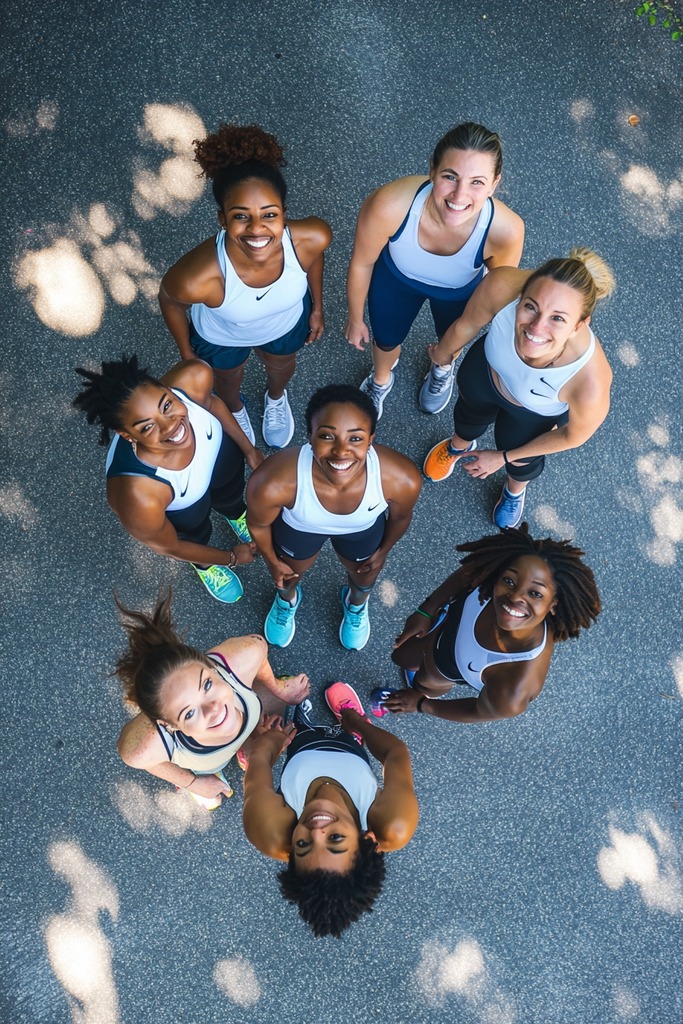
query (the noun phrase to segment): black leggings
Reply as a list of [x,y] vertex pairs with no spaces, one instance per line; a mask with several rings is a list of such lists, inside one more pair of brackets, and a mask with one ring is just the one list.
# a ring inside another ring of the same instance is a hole
[[246,509],[243,496],[244,488],[244,456],[234,441],[224,433],[222,443],[215,463],[209,488],[199,500],[187,508],[166,513],[181,540],[187,540],[203,545],[208,544],[212,530],[210,515],[212,509],[232,520],[239,518]]
[[[485,334],[471,346],[457,371],[458,399],[454,408],[455,433],[464,440],[471,441],[480,437],[491,423],[495,424],[494,433],[497,450],[504,451],[518,448],[552,429],[556,425],[564,425],[568,418],[568,412],[556,417],[543,416],[508,401],[494,386],[484,350]],[[505,468],[511,478],[520,482],[530,481],[540,476],[544,468],[545,455],[521,460],[521,465],[510,464]]]

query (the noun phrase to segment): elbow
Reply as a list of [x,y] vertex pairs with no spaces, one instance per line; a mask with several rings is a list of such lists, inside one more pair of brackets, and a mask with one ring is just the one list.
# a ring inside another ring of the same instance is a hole
[[395,851],[404,848],[408,843],[414,834],[415,830],[415,826],[404,820],[397,819],[392,821],[382,829],[382,837],[380,843],[381,850],[386,852]]

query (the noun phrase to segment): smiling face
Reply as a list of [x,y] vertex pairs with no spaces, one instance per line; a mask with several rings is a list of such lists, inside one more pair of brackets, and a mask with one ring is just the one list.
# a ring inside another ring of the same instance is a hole
[[522,293],[517,309],[515,323],[515,346],[520,357],[531,365],[545,365],[560,354],[568,342],[589,322],[590,318],[582,319],[583,299],[580,293],[570,286],[545,277],[534,281],[529,290]]
[[169,674],[163,682],[159,696],[161,706],[164,710],[163,724],[180,731],[205,746],[217,746],[227,742],[239,733],[243,720],[243,713],[237,705],[234,690],[221,676],[215,667],[211,667],[198,661],[192,661]]
[[194,442],[185,404],[169,389],[157,384],[150,383],[138,386],[121,410],[121,428],[118,432],[126,439],[137,444],[154,453],[165,454],[171,451],[190,450]]
[[548,614],[552,614],[556,605],[556,587],[550,567],[543,559],[534,555],[525,555],[513,561],[501,573],[493,588],[492,599],[495,614],[498,625],[503,631],[518,632],[531,630],[543,622]]
[[313,451],[313,457],[326,479],[336,485],[343,486],[353,481],[364,473],[368,450],[375,436],[370,433],[370,420],[367,414],[357,406],[349,402],[327,404],[315,414],[312,420],[312,429],[309,438]]
[[439,217],[447,225],[456,226],[478,216],[488,197],[492,195],[500,179],[495,176],[495,161],[493,155],[470,150],[449,149],[445,153],[437,168],[431,167],[430,176],[432,183],[432,201]]
[[273,253],[280,250],[285,226],[285,213],[280,197],[274,187],[262,179],[249,178],[235,185],[225,195],[222,208],[218,214],[218,221],[226,231],[226,246],[231,255],[239,254],[256,263],[266,262]]
[[305,805],[292,835],[295,871],[323,870],[343,874],[350,870],[358,851],[361,832],[350,810],[336,801],[317,797]]

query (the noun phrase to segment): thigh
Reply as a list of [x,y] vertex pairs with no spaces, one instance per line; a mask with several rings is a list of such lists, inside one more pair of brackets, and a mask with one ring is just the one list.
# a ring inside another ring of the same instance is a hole
[[437,336],[440,339],[446,331],[462,314],[467,304],[467,299],[446,299],[430,298],[430,306]]
[[389,269],[386,263],[383,251],[374,266],[368,296],[368,310],[370,325],[375,343],[380,349],[390,350],[402,344],[405,340],[415,319],[425,300],[425,295],[421,293],[418,286],[399,280]]

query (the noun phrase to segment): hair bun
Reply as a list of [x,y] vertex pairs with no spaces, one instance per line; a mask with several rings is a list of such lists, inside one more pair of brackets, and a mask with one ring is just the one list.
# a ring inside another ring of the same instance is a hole
[[610,267],[598,254],[586,247],[577,246],[572,248],[569,257],[583,263],[593,279],[596,291],[596,299],[600,300],[609,297],[614,291],[616,287],[616,280]]
[[265,132],[259,125],[253,124],[244,126],[221,123],[217,131],[209,135],[204,140],[194,140],[195,152],[195,160],[200,166],[205,177],[212,179],[223,169],[253,160],[275,168],[285,166],[284,150],[274,135]]

